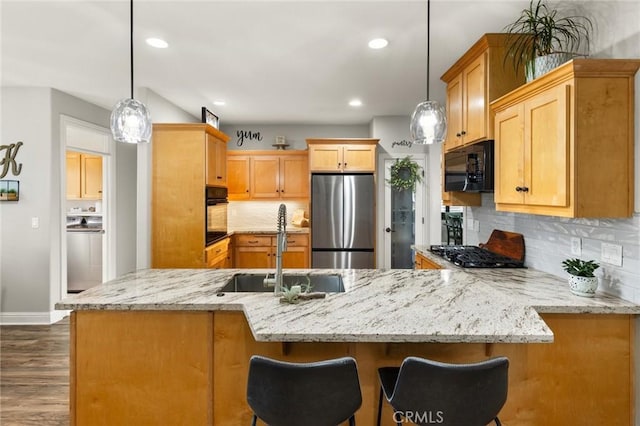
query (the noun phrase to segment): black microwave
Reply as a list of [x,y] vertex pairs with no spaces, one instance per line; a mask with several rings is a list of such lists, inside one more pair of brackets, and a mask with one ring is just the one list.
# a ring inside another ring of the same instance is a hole
[[444,188],[445,192],[457,191],[466,192],[492,192],[494,189],[494,141],[490,140],[476,143],[445,153],[444,160]]

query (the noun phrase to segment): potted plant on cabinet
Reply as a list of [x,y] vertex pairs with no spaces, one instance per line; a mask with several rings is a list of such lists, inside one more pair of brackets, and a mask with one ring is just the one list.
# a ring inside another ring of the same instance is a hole
[[507,45],[506,59],[510,57],[516,70],[524,65],[526,80],[528,82],[548,72],[569,60],[580,55],[580,47],[585,46],[584,54],[588,54],[590,35],[593,29],[593,24],[589,18],[582,16],[573,16],[559,17],[557,9],[552,9],[546,4],[546,0],[530,0],[529,8],[522,10],[519,19],[505,27],[504,31],[509,34],[506,41]]
[[571,292],[580,296],[593,297],[598,286],[598,278],[594,276],[594,272],[600,265],[591,260],[587,261],[575,258],[572,259],[567,259],[562,262],[563,267],[569,274],[569,278],[568,280]]

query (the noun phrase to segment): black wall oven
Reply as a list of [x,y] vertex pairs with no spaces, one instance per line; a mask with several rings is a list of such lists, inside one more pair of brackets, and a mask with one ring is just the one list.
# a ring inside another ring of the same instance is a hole
[[220,187],[206,186],[206,215],[205,219],[206,229],[206,245],[210,245],[227,236],[227,211],[228,201],[227,196],[228,192],[227,188]]

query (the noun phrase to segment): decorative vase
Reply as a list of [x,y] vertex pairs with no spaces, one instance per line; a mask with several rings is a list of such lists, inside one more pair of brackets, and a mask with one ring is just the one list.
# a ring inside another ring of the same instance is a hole
[[577,56],[579,56],[572,53],[560,52],[536,57],[533,61],[528,62],[525,67],[525,74],[526,82],[529,82],[549,72]]
[[570,273],[568,280],[571,292],[579,296],[588,297],[594,297],[596,290],[598,286],[598,277],[587,277],[572,275]]

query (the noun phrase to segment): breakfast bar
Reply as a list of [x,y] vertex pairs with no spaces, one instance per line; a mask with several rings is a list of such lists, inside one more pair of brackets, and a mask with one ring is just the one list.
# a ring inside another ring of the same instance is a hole
[[[134,272],[57,303],[56,309],[71,310],[71,424],[125,424],[181,424],[232,425],[249,424],[251,415],[245,396],[249,357],[258,354],[298,363],[351,355],[357,362],[364,404],[356,414],[359,425],[374,425],[377,407],[378,389],[376,370],[380,366],[399,365],[406,356],[414,355],[447,362],[472,362],[496,356],[507,356],[510,360],[508,400],[499,417],[507,424],[525,425],[610,424],[633,424],[634,316],[640,313],[640,306],[600,293],[594,298],[574,297],[561,279],[538,271],[523,269],[506,273],[500,270],[465,271],[452,268],[437,270],[285,270],[286,274],[298,276],[340,274],[345,291],[294,304],[283,303],[271,293],[222,292],[222,288],[237,274],[265,274],[273,270],[150,269]],[[383,424],[394,424],[389,406],[383,413]]]

